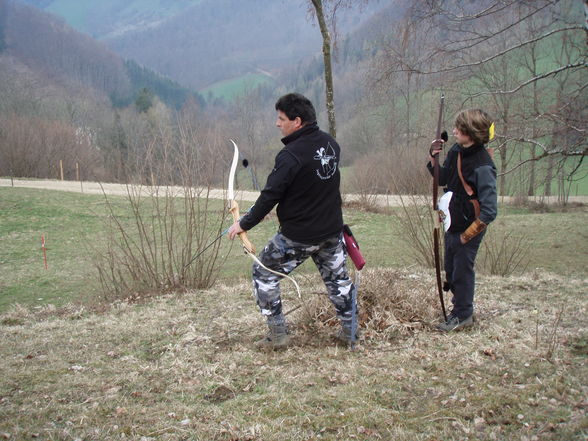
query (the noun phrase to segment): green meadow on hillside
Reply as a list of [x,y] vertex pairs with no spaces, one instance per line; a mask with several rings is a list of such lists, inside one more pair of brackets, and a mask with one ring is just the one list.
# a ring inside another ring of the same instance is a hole
[[[94,261],[95,250],[104,246],[105,221],[108,214],[103,196],[43,190],[1,187],[0,195],[0,311],[17,302],[24,305],[62,305],[71,301],[83,301],[99,296],[99,287]],[[587,212],[585,207],[571,205],[564,211],[546,207],[546,212],[534,211],[524,207],[519,208],[501,205],[499,217],[488,233],[500,238],[507,232],[515,237],[524,236],[533,243],[529,250],[527,270],[541,269],[563,275],[585,276],[588,245],[585,228]],[[360,243],[369,267],[398,268],[415,265],[414,257],[396,218],[385,213],[371,213],[347,207],[344,212],[345,221],[351,225]],[[223,238],[220,255],[229,256],[220,272],[220,282],[227,283],[248,279],[251,261],[242,255],[238,246]],[[277,220],[271,216],[249,234],[259,249],[277,229]],[[109,195],[108,199],[124,219],[131,220],[126,198]],[[46,239],[48,270],[44,269],[41,241],[42,234]],[[299,274],[313,273],[314,269],[310,263],[306,263],[300,269]],[[223,202],[217,201],[214,206],[217,210],[223,208]]]
[[243,95],[261,85],[272,80],[268,75],[259,73],[250,73],[237,78],[221,81],[198,91],[203,96],[208,100],[220,98],[229,102],[233,100],[239,96]]

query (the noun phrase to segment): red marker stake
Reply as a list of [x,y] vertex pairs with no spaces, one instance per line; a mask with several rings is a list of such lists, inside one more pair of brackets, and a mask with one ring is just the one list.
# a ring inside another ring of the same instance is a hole
[[44,265],[46,271],[48,269],[46,253],[45,239],[43,234],[42,237],[42,249],[43,251]]

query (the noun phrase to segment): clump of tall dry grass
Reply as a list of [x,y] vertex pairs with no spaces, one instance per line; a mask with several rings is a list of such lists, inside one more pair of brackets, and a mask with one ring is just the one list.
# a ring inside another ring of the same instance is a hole
[[[377,268],[362,271],[358,290],[359,318],[362,335],[366,338],[378,340],[410,335],[414,330],[422,328],[438,318],[440,308],[432,276],[424,270]],[[301,327],[315,329],[325,327],[334,327],[338,326],[334,308],[328,299],[325,291],[324,295],[314,296],[302,302],[304,306],[298,320]]]

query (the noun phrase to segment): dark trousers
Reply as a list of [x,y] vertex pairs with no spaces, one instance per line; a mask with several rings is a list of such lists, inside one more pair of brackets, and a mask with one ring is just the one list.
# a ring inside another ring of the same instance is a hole
[[461,319],[467,318],[473,314],[474,307],[475,274],[474,267],[475,259],[485,232],[485,230],[464,245],[460,241],[460,233],[449,232],[445,233],[445,256],[444,256],[446,276],[450,289],[453,294],[452,301],[453,305],[452,314]]

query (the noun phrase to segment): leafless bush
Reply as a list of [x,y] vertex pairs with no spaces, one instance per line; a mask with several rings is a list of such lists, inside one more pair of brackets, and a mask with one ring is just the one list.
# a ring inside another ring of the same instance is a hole
[[[401,196],[401,209],[392,212],[400,226],[401,232],[400,237],[408,245],[411,255],[418,264],[428,267],[434,267],[433,238],[434,218],[435,214],[431,208],[431,204],[427,196]],[[490,228],[483,240],[477,261],[482,273],[494,275],[507,276],[517,272],[524,272],[528,266],[530,243],[529,238],[525,235],[516,236],[510,232],[503,232]],[[444,232],[441,225],[440,235],[441,241],[440,246],[441,262],[443,263],[442,255],[444,250],[443,242]]]
[[109,300],[137,293],[188,288],[208,288],[215,282],[222,262],[219,252],[221,242],[217,241],[200,257],[191,263],[191,259],[221,234],[226,214],[221,202],[215,202],[211,197],[211,181],[218,171],[218,152],[221,147],[220,137],[215,133],[201,133],[184,126],[177,136],[164,132],[147,146],[143,170],[147,176],[139,177],[139,182],[181,182],[180,186],[140,185],[127,185],[126,207],[122,209],[105,194],[108,213],[107,234],[107,250],[99,255],[96,265],[105,296]]
[[429,173],[424,165],[421,152],[403,147],[393,146],[387,150],[368,154],[357,159],[352,168],[351,174],[347,179],[346,191],[359,195],[354,202],[364,209],[371,211],[380,211],[377,201],[377,194],[413,195],[429,193],[431,179]]
[[369,154],[356,160],[352,169],[352,175],[349,179],[350,191],[362,194],[388,193],[395,194],[423,194],[429,192],[431,179],[423,161],[422,152],[397,146],[393,146],[384,152],[378,152]]
[[548,345],[545,354],[546,359],[552,360],[555,355],[558,345],[558,331],[560,331],[561,320],[565,310],[565,305],[561,305],[559,309],[556,312],[554,321],[550,332],[547,339]]
[[387,193],[388,189],[385,176],[387,175],[386,167],[381,154],[372,154],[357,160],[353,166],[351,175],[348,179],[349,185],[349,191],[358,195],[354,202],[362,208],[369,211],[375,211],[377,208],[377,194]]
[[493,275],[508,276],[517,272],[524,272],[528,266],[529,260],[530,240],[527,235],[516,236],[510,231],[503,232],[490,228],[487,233],[482,242],[480,254],[478,261],[481,272]]
[[540,346],[540,337],[541,333],[540,330],[545,331],[545,340],[546,346],[544,357],[548,360],[553,360],[556,351],[559,343],[558,338],[558,331],[561,331],[561,327],[562,317],[565,310],[565,306],[563,304],[556,309],[555,316],[552,326],[549,328],[541,324],[545,318],[540,316],[537,309],[532,312],[535,316],[535,350],[538,350]]
[[393,194],[405,194],[414,195],[429,194],[431,190],[431,176],[425,165],[426,149],[398,147],[398,146],[391,149],[388,171],[388,181],[389,191]]
[[[434,267],[435,264],[433,250],[433,238],[434,218],[435,214],[431,207],[431,203],[428,197],[421,195],[410,195],[406,196],[399,196],[401,203],[400,209],[392,212],[399,224],[401,232],[400,237],[407,244],[414,261],[423,266],[430,267]],[[443,251],[443,231],[441,228],[440,235],[441,240],[440,249],[441,255]]]

